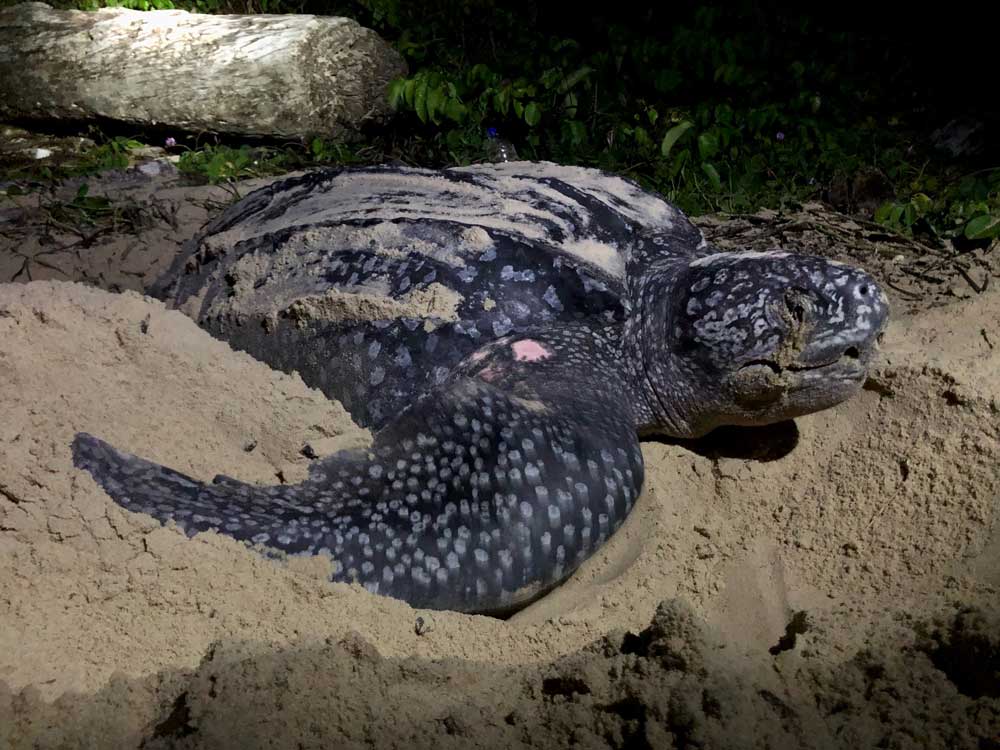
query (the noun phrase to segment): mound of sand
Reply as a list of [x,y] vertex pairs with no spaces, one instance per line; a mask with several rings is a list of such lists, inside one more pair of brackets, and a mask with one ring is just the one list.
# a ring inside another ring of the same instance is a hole
[[255,482],[296,481],[306,474],[305,444],[322,453],[367,440],[337,403],[209,337],[186,317],[134,292],[111,293],[68,281],[0,285],[0,747],[720,747],[1000,747],[1000,294],[995,290],[895,319],[886,335],[885,358],[860,396],[836,409],[763,430],[724,430],[694,443],[645,442],[648,488],[622,530],[564,586],[509,621],[413,609],[355,587],[328,583],[321,563],[280,564],[212,532],[193,538],[117,507],[70,459],[69,443],[77,430],[205,480],[220,473]]

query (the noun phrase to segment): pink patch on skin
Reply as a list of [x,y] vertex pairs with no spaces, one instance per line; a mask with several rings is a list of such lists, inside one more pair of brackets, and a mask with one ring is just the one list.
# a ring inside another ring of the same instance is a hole
[[487,366],[477,373],[479,378],[487,382],[491,382],[501,375],[500,371],[491,366]]
[[512,348],[516,361],[538,361],[550,357],[551,353],[536,341],[528,339],[519,341],[512,344]]

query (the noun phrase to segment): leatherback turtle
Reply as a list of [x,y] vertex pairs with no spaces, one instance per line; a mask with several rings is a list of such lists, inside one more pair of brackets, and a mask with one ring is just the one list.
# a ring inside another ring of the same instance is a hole
[[214,335],[338,399],[375,434],[371,448],[316,459],[301,485],[252,486],[221,475],[209,485],[118,450],[83,432],[73,441],[74,458],[122,507],[175,523],[189,535],[212,529],[272,554],[327,555],[335,562],[332,578],[423,607],[499,614],[517,609],[564,580],[619,527],[640,495],[644,474],[639,435],[700,436],[721,425],[762,425],[831,407],[859,391],[888,315],[887,300],[877,283],[862,270],[825,259],[784,253],[720,252],[673,206],[629,181],[594,170],[543,163],[513,162],[439,170],[392,167],[321,170],[285,179],[248,195],[211,222],[155,290]]

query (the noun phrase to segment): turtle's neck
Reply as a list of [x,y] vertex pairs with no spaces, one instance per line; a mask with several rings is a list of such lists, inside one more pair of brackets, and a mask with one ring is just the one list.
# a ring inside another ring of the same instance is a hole
[[[660,435],[681,437],[686,434],[686,423],[679,408],[681,402],[674,393],[667,394],[662,383],[657,387],[657,382],[663,380],[664,370],[669,370],[669,362],[665,369],[662,362],[654,374],[648,369],[640,337],[635,329],[641,327],[641,321],[625,323],[620,342],[621,353],[620,357],[625,373],[624,381],[629,390],[629,400],[632,406],[636,430],[641,435]],[[672,359],[669,353],[665,353],[665,358]]]

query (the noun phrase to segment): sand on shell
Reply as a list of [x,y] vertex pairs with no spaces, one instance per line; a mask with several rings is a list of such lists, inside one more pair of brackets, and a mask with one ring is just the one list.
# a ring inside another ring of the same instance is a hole
[[[337,403],[209,337],[185,316],[135,292],[113,293],[69,281],[0,284],[0,747],[849,747],[1000,748],[1000,294],[995,286],[970,299],[896,316],[887,334],[883,358],[861,395],[838,408],[763,430],[725,430],[696,442],[646,441],[647,486],[634,512],[616,536],[565,585],[509,621],[423,610],[324,579],[327,569],[319,561],[274,562],[214,532],[190,538],[145,516],[122,511],[70,459],[69,441],[83,429],[115,445],[208,481],[218,472],[260,484],[303,478],[307,443],[322,453],[368,440]],[[61,274],[106,284],[127,239],[108,234],[97,251],[102,279],[81,253]],[[137,284],[168,263],[180,244],[171,238],[146,242]],[[176,228],[193,235],[201,218]]]

